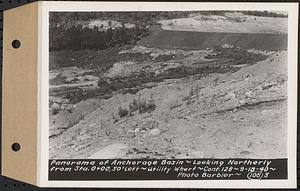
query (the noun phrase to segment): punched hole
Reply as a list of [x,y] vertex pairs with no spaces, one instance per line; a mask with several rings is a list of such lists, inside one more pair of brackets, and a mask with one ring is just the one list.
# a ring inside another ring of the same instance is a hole
[[21,42],[19,40],[16,40],[12,41],[12,47],[16,49],[17,49],[21,46]]
[[11,147],[13,151],[18,152],[21,148],[21,147],[19,143],[14,143],[14,145],[13,143]]

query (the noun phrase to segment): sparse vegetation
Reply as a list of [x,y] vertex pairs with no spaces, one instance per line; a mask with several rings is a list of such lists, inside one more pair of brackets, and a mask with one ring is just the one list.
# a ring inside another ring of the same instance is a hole
[[52,116],[53,115],[57,115],[60,111],[60,109],[56,108],[52,108],[51,111]]
[[192,99],[194,96],[199,97],[200,91],[202,88],[203,87],[200,87],[197,83],[194,87],[194,85],[191,86],[188,92],[188,95],[185,97],[184,97],[182,101],[187,101],[186,104],[189,105],[192,103]]
[[112,113],[112,118],[114,123],[118,121],[118,118],[114,115],[116,114]]
[[119,106],[118,110],[118,114],[120,118],[122,118],[126,116],[132,116],[136,113],[141,114],[154,111],[156,107],[155,102],[153,98],[153,97],[152,93],[151,96],[149,100],[144,99],[146,98],[141,98],[140,94],[138,98],[139,99],[135,99],[135,97],[130,104],[128,109],[125,107]]
[[118,114],[120,118],[122,118],[128,116],[129,112],[128,109],[124,108],[121,106],[119,106],[118,110]]
[[[103,20],[112,20],[123,23],[131,23],[141,27],[143,26],[152,25],[156,24],[157,21],[161,19],[169,19],[180,18],[188,16],[192,12],[188,11],[159,11],[153,12],[155,11],[141,12],[139,11],[135,12],[129,11],[131,12],[63,12],[65,13],[55,12],[51,13],[50,18],[51,27],[54,27],[58,25],[61,25],[67,28],[73,25],[78,21],[89,21],[101,18]],[[197,13],[196,11],[193,13]]]
[[[79,88],[68,92],[68,94],[63,97],[69,99],[73,104],[86,99],[93,98],[106,99],[111,97],[114,92],[135,94],[139,91],[144,88],[144,84],[151,82],[160,82],[166,79],[177,79],[199,74],[199,78],[207,74],[212,73],[224,73],[237,71],[239,68],[231,66],[246,63],[250,65],[265,59],[266,56],[259,54],[255,54],[247,52],[240,48],[236,47],[228,49],[217,46],[214,54],[207,55],[207,58],[213,59],[208,61],[199,61],[192,64],[192,66],[181,65],[175,68],[170,68],[157,74],[153,71],[148,71],[147,69],[143,69],[138,72],[130,74],[126,76],[118,76],[108,79],[103,77],[103,73],[107,72],[113,65],[116,61],[124,59],[133,59],[124,54],[118,54],[119,49],[104,50],[103,52],[99,51],[94,51],[88,52],[84,51],[79,54],[74,52],[70,56],[66,53],[72,53],[72,51],[66,51],[65,54],[60,54],[59,58],[55,55],[55,59],[61,59],[59,62],[55,61],[57,68],[61,68],[64,63],[72,62],[72,57],[75,59],[74,64],[84,68],[96,70],[95,74],[91,75],[98,75],[100,78],[98,82],[98,88],[96,89],[83,90]],[[135,54],[134,56],[140,56],[145,57],[141,54]],[[61,76],[59,80],[64,80]]]
[[70,120],[69,121],[69,125],[68,123],[67,129],[71,127],[72,127],[78,123],[83,119],[84,119],[84,114],[80,113],[78,113],[75,117]]
[[51,85],[66,84],[67,82],[66,81],[66,77],[64,77],[60,74],[55,77],[57,78],[51,79],[49,80],[49,84]]

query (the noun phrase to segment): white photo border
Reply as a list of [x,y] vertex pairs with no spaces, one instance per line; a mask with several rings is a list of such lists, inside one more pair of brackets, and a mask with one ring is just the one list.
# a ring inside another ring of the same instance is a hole
[[[39,70],[38,74],[39,84],[39,90],[38,110],[40,115],[38,117],[38,169],[38,185],[42,187],[90,187],[121,188],[296,188],[297,184],[297,178],[296,157],[297,151],[296,147],[297,131],[297,61],[298,39],[298,3],[263,3],[259,2],[255,3],[211,2],[78,2],[51,1],[47,2],[39,2],[39,59]],[[49,12],[83,12],[120,11],[200,11],[203,10],[265,10],[288,11],[288,129],[288,140],[287,144],[288,148],[288,180],[176,180],[122,181],[48,181],[48,175],[49,147],[49,128],[49,115],[48,111],[49,93]]]

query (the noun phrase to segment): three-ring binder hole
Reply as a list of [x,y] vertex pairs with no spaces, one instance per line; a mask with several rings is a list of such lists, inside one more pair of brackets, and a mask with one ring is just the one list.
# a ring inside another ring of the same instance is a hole
[[12,47],[16,49],[17,49],[21,46],[21,42],[19,40],[16,40],[12,41]]
[[14,145],[13,143],[11,147],[13,151],[18,152],[21,148],[21,147],[19,143],[14,143]]

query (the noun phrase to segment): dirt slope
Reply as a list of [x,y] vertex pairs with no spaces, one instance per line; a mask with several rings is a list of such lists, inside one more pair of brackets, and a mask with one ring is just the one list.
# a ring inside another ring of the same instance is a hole
[[[74,126],[58,136],[50,139],[50,158],[86,158],[100,155],[96,153],[106,152],[111,149],[113,153],[107,153],[115,158],[206,158],[212,157],[223,158],[241,157],[250,158],[263,158],[286,157],[287,153],[286,147],[286,99],[287,63],[286,50],[271,55],[265,60],[253,65],[244,67],[237,72],[224,74],[210,74],[204,77],[200,77],[196,75],[183,78],[165,80],[148,89],[144,89],[135,94],[117,94],[106,100],[99,100],[96,109],[87,115]],[[142,113],[135,112],[131,115],[123,117],[118,116],[118,107],[128,108],[134,99],[139,100],[152,98],[156,106],[153,111]]]
[[183,18],[164,20],[157,21],[162,24],[162,28],[165,30],[188,31],[208,32],[235,33],[271,33],[275,34],[282,33],[287,33],[287,18],[273,17],[265,17],[261,16],[245,15],[240,12],[232,12],[228,13],[224,13],[224,15],[206,15],[198,14],[192,15],[187,18]]

